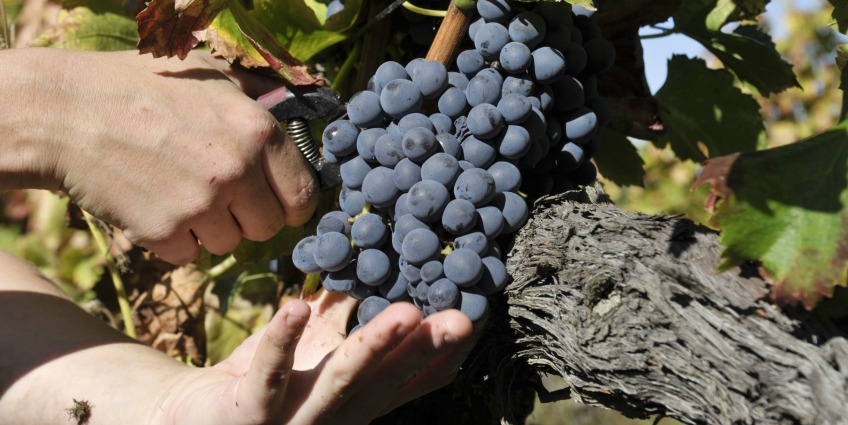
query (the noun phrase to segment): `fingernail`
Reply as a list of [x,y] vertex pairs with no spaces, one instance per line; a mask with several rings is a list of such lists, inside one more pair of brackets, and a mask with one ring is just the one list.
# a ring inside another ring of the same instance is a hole
[[448,344],[453,344],[458,342],[458,338],[457,338],[453,335],[449,333],[446,333],[443,337],[443,341]]
[[289,311],[286,320],[287,325],[293,327],[302,327],[308,318],[308,316],[297,313]]

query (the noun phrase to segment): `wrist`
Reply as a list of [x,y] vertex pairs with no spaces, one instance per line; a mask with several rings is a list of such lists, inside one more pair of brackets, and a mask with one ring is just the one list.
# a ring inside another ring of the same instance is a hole
[[54,121],[62,119],[61,113],[68,114],[68,105],[55,105],[53,92],[62,84],[63,74],[70,71],[64,68],[71,55],[62,52],[45,49],[13,49],[0,52],[0,104],[5,110],[0,116],[0,190],[36,188],[45,189],[59,189],[61,180],[58,173],[57,161],[60,155],[60,135],[53,133],[55,129]]

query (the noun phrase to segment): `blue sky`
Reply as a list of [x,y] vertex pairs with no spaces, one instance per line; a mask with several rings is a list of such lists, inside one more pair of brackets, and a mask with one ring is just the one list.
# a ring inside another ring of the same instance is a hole
[[[652,92],[656,92],[662,85],[666,78],[666,70],[667,60],[674,54],[685,54],[691,57],[697,56],[705,58],[709,55],[701,45],[688,37],[681,35],[676,34],[654,39],[642,40],[643,46],[647,80]],[[789,10],[808,11],[818,10],[826,5],[827,0],[773,0],[768,6],[765,17],[769,22],[774,41],[786,38],[788,34],[781,24],[782,18]],[[641,34],[651,34],[659,31],[649,28],[643,28]],[[659,25],[665,27],[672,27],[670,23]]]

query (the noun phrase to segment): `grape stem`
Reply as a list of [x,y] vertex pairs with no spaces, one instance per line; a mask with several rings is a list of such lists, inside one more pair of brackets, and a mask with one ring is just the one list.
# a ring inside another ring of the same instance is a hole
[[444,18],[442,22],[427,54],[426,59],[440,62],[449,68],[450,63],[452,62],[457,52],[459,45],[466,35],[472,20],[472,12],[462,10],[455,5],[455,1],[451,1]]

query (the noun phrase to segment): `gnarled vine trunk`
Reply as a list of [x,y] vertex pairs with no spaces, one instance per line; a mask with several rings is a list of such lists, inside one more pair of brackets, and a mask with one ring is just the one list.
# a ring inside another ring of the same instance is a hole
[[[522,423],[531,410],[536,392],[544,402],[569,397],[583,403],[605,406],[633,417],[663,414],[691,424],[848,424],[848,340],[843,330],[805,310],[775,306],[768,298],[768,283],[759,278],[755,264],[718,274],[720,246],[715,232],[684,219],[625,212],[604,201],[604,195],[591,189],[538,201],[532,218],[518,236],[507,263],[514,280],[494,307],[481,341],[454,385],[391,414],[379,422],[428,423]],[[552,392],[541,383],[546,375],[564,378],[564,388]]]

